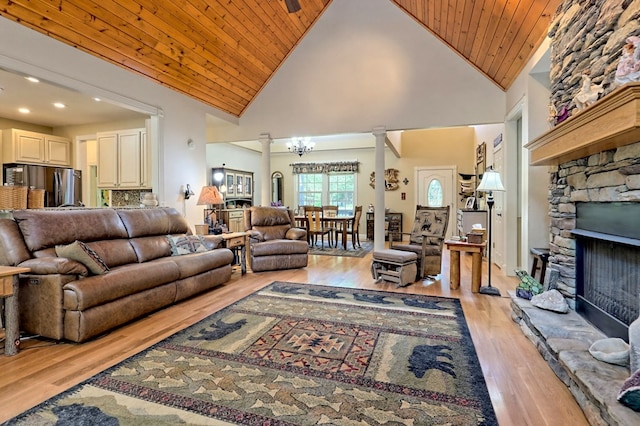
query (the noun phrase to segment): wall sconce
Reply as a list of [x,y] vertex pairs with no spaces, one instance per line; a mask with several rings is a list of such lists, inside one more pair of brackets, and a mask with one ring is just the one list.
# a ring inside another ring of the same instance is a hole
[[188,185],[187,183],[184,193],[184,199],[187,200],[192,196],[195,195],[195,194],[191,188],[189,183]]

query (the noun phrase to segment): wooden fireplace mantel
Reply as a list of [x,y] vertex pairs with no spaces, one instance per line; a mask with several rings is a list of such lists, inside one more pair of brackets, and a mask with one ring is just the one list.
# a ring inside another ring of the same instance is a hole
[[618,88],[584,110],[571,117],[524,146],[530,150],[530,165],[556,165],[629,144],[640,141],[640,83],[633,82]]

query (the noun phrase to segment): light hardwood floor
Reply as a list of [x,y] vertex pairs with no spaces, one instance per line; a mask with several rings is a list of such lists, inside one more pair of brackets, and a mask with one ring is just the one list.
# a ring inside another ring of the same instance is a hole
[[[515,287],[517,279],[507,276],[495,266],[492,270],[492,285],[501,289],[502,297],[477,294],[470,292],[471,255],[462,254],[461,287],[457,291],[449,288],[449,254],[444,255],[442,280],[433,282],[423,281],[398,289],[392,284],[376,284],[370,275],[371,253],[363,259],[310,255],[308,268],[274,272],[240,274],[239,270],[235,270],[230,281],[223,286],[141,319],[84,344],[59,343],[38,339],[25,340],[18,355],[10,357],[0,354],[0,423],[84,380],[245,296],[275,281],[283,281],[445,296],[460,298],[500,425],[546,425],[579,426],[588,424],[582,412],[570,393],[511,319],[510,300],[506,293]],[[483,286],[486,279],[486,259],[483,265]]]

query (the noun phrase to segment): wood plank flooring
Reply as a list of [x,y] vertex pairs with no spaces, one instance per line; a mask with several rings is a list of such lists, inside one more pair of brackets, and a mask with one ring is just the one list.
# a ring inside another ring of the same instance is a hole
[[[58,343],[42,339],[23,340],[21,351],[11,358],[0,354],[0,423],[53,396],[211,314],[229,304],[274,281],[283,281],[445,296],[460,298],[500,425],[544,425],[579,426],[588,424],[581,410],[570,393],[511,319],[510,301],[506,291],[514,288],[518,280],[514,277],[508,277],[497,267],[492,268],[492,285],[502,290],[500,297],[472,293],[470,289],[471,255],[461,255],[461,287],[457,290],[449,290],[449,261],[448,253],[444,255],[442,280],[418,282],[406,287],[396,289],[394,284],[376,284],[370,275],[371,253],[363,258],[353,258],[309,255],[309,267],[302,269],[241,275],[237,267],[228,283],[211,291],[155,313],[86,343]],[[483,286],[487,279],[486,258],[483,264]]]

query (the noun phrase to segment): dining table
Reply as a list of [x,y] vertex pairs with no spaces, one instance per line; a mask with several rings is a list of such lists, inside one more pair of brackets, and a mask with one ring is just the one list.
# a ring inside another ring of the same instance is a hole
[[[347,234],[346,230],[349,229],[349,224],[353,222],[356,216],[352,215],[341,215],[329,217],[323,217],[322,220],[324,222],[331,223],[333,222],[337,224],[336,228],[337,232],[342,234],[341,242],[344,249],[347,250]],[[296,215],[295,218],[296,223],[300,228],[308,229],[307,222],[307,217],[305,216]]]

